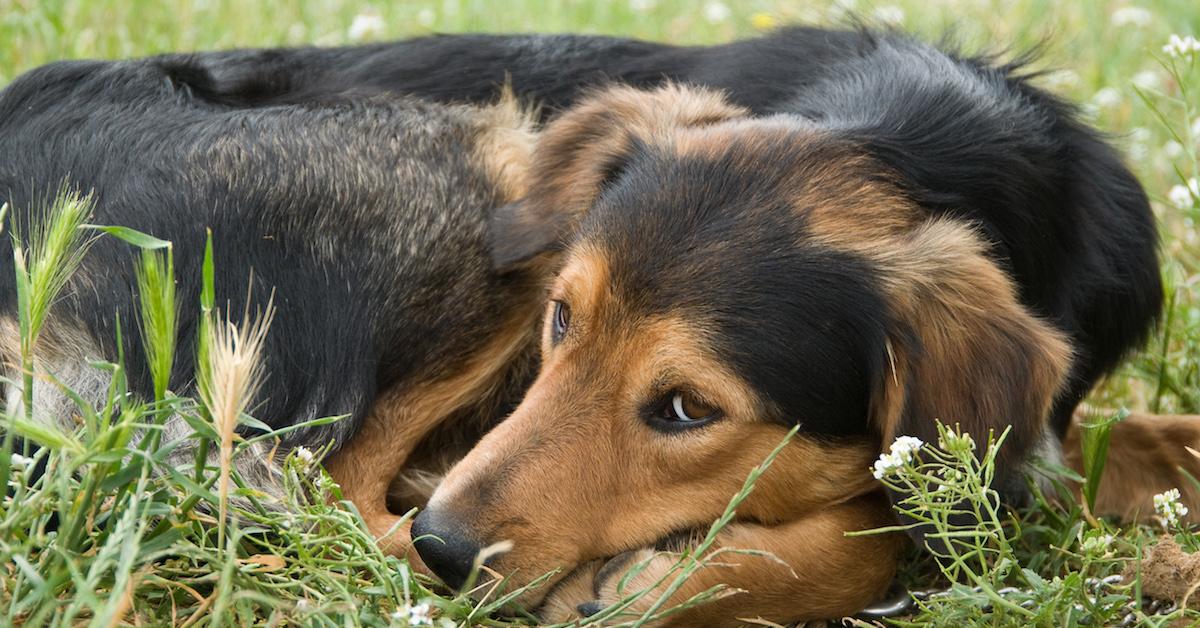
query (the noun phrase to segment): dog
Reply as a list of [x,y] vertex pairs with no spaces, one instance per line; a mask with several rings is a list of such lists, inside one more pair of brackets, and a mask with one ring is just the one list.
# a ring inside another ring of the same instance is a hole
[[[495,260],[500,268],[550,262],[559,267],[547,307],[540,374],[515,412],[448,473],[411,531],[443,539],[416,542],[425,563],[449,582],[460,582],[478,548],[505,539],[515,548],[488,563],[496,571],[532,577],[556,566],[576,567],[544,601],[548,617],[566,620],[621,600],[617,587],[628,565],[650,560],[632,584],[657,583],[674,559],[652,558],[649,549],[703,527],[718,516],[751,467],[795,424],[801,434],[744,504],[718,545],[769,550],[783,563],[734,556],[728,569],[707,569],[674,594],[677,603],[719,582],[746,592],[670,618],[680,625],[717,625],[755,616],[782,623],[843,613],[879,594],[891,578],[897,548],[885,539],[836,539],[825,531],[877,527],[888,511],[864,470],[882,446],[901,434],[936,441],[935,419],[954,422],[977,436],[1012,428],[997,464],[1001,489],[1015,494],[1022,462],[1038,450],[1055,452],[1080,400],[1151,328],[1161,304],[1154,223],[1144,192],[1114,151],[1065,104],[1031,84],[1018,65],[957,56],[894,33],[786,31],[737,49],[757,46],[757,66],[732,52],[720,72],[702,62],[672,77],[693,87],[609,88],[575,103],[551,120],[539,143],[529,197],[497,213]],[[799,38],[812,56],[795,82],[765,80]],[[522,85],[522,70],[506,58],[513,85]],[[776,87],[773,94],[755,90],[761,81]]]
[[[197,98],[177,76],[180,71],[146,60],[125,62],[64,62],[31,71],[0,92],[0,202],[11,206],[10,222],[25,226],[62,186],[90,194],[94,207],[89,222],[130,227],[172,242],[178,275],[179,349],[169,387],[179,394],[194,394],[195,336],[206,228],[215,240],[216,303],[233,316],[275,303],[274,325],[265,342],[263,393],[250,404],[253,414],[275,429],[318,417],[348,415],[348,419],[284,436],[281,450],[334,443],[340,454],[328,467],[374,532],[381,536],[399,520],[385,506],[388,483],[417,444],[449,422],[455,428],[437,450],[446,456],[455,442],[470,444],[517,400],[536,357],[528,348],[540,315],[541,285],[491,268],[487,231],[491,210],[522,195],[534,135],[529,117],[510,98],[485,107],[441,105],[393,95],[331,99],[290,106],[235,108]],[[36,348],[37,371],[54,374],[85,400],[102,403],[110,384],[88,361],[123,357],[131,390],[149,399],[152,385],[140,337],[132,250],[116,238],[96,239],[54,309]],[[4,362],[11,382],[21,380],[13,255],[2,255],[0,285]],[[47,383],[35,386],[34,415],[71,424],[74,402]],[[266,447],[244,460],[243,475],[259,489],[277,485]],[[164,426],[166,443],[191,433],[183,420],[171,420]],[[9,412],[21,412],[21,395],[9,390]],[[117,347],[116,322],[124,321],[124,346]],[[192,450],[181,447],[175,456],[184,463]]]
[[[522,183],[494,200],[470,247],[434,244],[440,253],[470,251],[470,265],[493,282],[472,284],[495,301],[417,300],[411,308],[369,310],[401,327],[463,307],[503,326],[459,329],[477,351],[425,350],[411,372],[379,360],[376,385],[355,405],[265,408],[281,422],[343,412],[351,415],[345,433],[299,432],[288,444],[340,441],[328,464],[377,535],[397,527],[387,488],[403,470],[437,467],[463,450],[529,388],[512,416],[495,426],[446,475],[417,519],[382,542],[402,554],[416,535],[419,558],[450,585],[462,583],[482,546],[507,539],[513,548],[488,562],[518,585],[557,567],[549,587],[530,591],[519,600],[554,620],[592,612],[618,597],[617,585],[628,565],[651,560],[630,585],[653,583],[671,561],[653,549],[679,550],[720,513],[750,471],[795,423],[801,429],[719,539],[719,546],[770,551],[779,561],[733,555],[726,569],[703,569],[677,593],[676,601],[719,582],[747,592],[669,618],[680,625],[720,625],[753,615],[781,622],[845,615],[873,600],[890,582],[901,541],[887,536],[845,538],[841,533],[891,524],[889,501],[866,471],[882,446],[901,433],[932,440],[935,417],[955,422],[977,435],[1012,426],[1000,465],[1009,486],[1027,455],[1044,446],[1052,451],[1085,393],[1148,333],[1161,304],[1153,223],[1142,188],[1098,134],[1076,120],[1072,108],[1033,86],[1017,66],[951,54],[895,33],[798,28],[722,46],[688,48],[608,38],[571,36],[454,36],[348,49],[307,49],[172,55],[139,62],[56,67],[84,113],[116,88],[88,76],[119,68],[147,79],[134,92],[246,119],[404,95],[440,102],[492,103],[505,81],[521,100],[539,102],[548,125],[535,141],[521,140]],[[31,75],[4,92],[2,114],[20,121],[51,77]],[[11,127],[9,149],[5,154],[28,154],[34,125]],[[247,265],[234,261],[224,284],[244,291]],[[349,124],[332,131],[354,145],[370,132]],[[322,323],[285,324],[291,344]],[[304,352],[311,357],[339,336],[315,336]],[[267,389],[326,391],[279,379]],[[276,165],[243,162],[241,171],[279,173]],[[357,203],[334,195],[330,205],[353,212]],[[439,344],[447,338],[423,328],[419,339]],[[266,283],[284,296],[304,285]],[[32,175],[2,171],[8,187]],[[383,334],[409,352],[417,340]],[[111,159],[99,149],[81,165]],[[391,265],[367,268],[395,280]],[[62,116],[38,118],[49,132]],[[303,173],[306,159],[286,162]]]

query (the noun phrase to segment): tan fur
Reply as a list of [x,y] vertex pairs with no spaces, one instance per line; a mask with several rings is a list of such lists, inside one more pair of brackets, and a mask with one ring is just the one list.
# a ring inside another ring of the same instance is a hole
[[[498,334],[480,347],[474,357],[448,377],[402,389],[389,390],[378,397],[374,407],[352,440],[339,450],[327,461],[326,468],[342,488],[345,497],[354,503],[373,534],[382,536],[401,519],[387,509],[388,487],[422,439],[456,411],[487,395],[519,352],[528,347],[537,314],[537,307],[527,307],[517,311]],[[416,552],[409,552],[411,544],[407,524],[380,544],[386,551],[416,560]]]
[[[888,525],[891,521],[888,501],[879,494],[873,494],[773,526],[735,522],[721,532],[712,550],[727,550],[690,578],[661,608],[669,608],[720,584],[729,587],[721,599],[669,617],[653,626],[743,626],[746,619],[762,619],[780,624],[839,617],[849,608],[863,608],[883,594],[891,583],[903,538],[896,534],[846,538],[842,532]],[[613,559],[621,564],[599,567],[592,562],[569,577],[566,585],[555,589],[547,599],[542,619],[563,623],[580,617],[575,607],[582,601],[596,600],[604,607],[645,588],[652,591],[633,604],[621,620],[630,620],[643,614],[661,595],[674,578],[667,577],[664,585],[654,586],[659,579],[670,573],[679,560],[679,554],[642,549]],[[624,574],[643,562],[648,565],[619,590]],[[737,548],[769,553],[769,557],[728,552]]]
[[[598,249],[578,243],[568,253],[550,295],[571,307],[570,331],[558,346],[550,342],[551,307],[544,322],[542,371],[514,415],[491,432],[447,475],[429,505],[464,523],[481,542],[513,541],[513,550],[490,563],[516,586],[557,567],[581,569],[556,589],[543,613],[567,618],[590,573],[595,587],[603,591],[610,570],[596,568],[594,561],[647,546],[679,530],[702,529],[718,516],[748,474],[782,438],[787,429],[764,419],[776,411],[712,351],[707,329],[677,314],[646,316],[625,304],[609,278],[610,260]],[[988,258],[986,244],[969,226],[949,220],[930,220],[879,173],[879,168],[851,146],[832,142],[801,120],[777,118],[751,119],[714,93],[671,86],[649,93],[620,87],[600,93],[554,121],[542,137],[534,161],[537,175],[518,225],[570,226],[594,201],[604,180],[637,141],[678,156],[728,156],[741,171],[755,172],[765,148],[786,141],[807,155],[791,170],[773,172],[766,198],[790,197],[810,232],[796,246],[822,246],[849,252],[874,264],[896,326],[886,345],[892,369],[872,405],[880,435],[887,440],[902,432],[930,438],[936,418],[959,423],[977,435],[1014,423],[1017,439],[1037,436],[1069,366],[1070,352],[1062,336],[1019,304],[1013,282]],[[707,570],[685,590],[693,594],[719,581],[748,591],[681,621],[681,626],[733,622],[743,611],[784,622],[853,612],[885,588],[893,571],[897,539],[845,539],[843,530],[888,524],[892,513],[867,470],[880,448],[879,440],[825,441],[800,435],[784,450],[744,504],[721,544],[775,552],[798,573],[764,559],[731,559],[737,567]],[[725,416],[687,436],[657,433],[641,419],[649,399],[684,385]],[[529,606],[541,598],[541,589],[518,600]]]
[[[1134,413],[1113,427],[1107,461],[1100,483],[1094,514],[1098,516],[1112,516],[1127,521],[1148,522],[1154,518],[1153,496],[1173,488],[1180,489],[1183,503],[1189,508],[1188,520],[1200,523],[1200,490],[1181,473],[1180,468],[1200,480],[1200,457],[1186,448],[1200,451],[1200,415],[1154,415]],[[1079,424],[1089,420],[1089,408],[1077,410],[1063,443],[1063,453],[1069,466],[1081,475],[1083,471]],[[1081,487],[1075,486],[1076,496],[1080,495]],[[1097,416],[1104,416],[1112,413],[1093,413]]]
[[596,93],[552,121],[539,139],[532,171],[538,174],[530,186],[530,222],[569,227],[583,214],[597,194],[608,169],[626,154],[634,140],[652,141],[683,127],[701,127],[748,115],[747,110],[730,104],[716,91],[669,84],[654,90],[644,91],[625,86],[612,87]]
[[479,112],[481,128],[473,146],[473,158],[494,183],[501,193],[500,202],[507,203],[523,198],[528,192],[535,144],[537,137],[533,112],[522,108],[511,89],[505,89],[498,103]]
[[[431,500],[430,506],[452,513],[488,542],[513,540],[515,549],[491,563],[501,573],[515,573],[517,583],[559,567],[568,567],[651,543],[679,529],[706,527],[725,507],[749,473],[782,440],[787,428],[761,420],[766,410],[761,399],[707,347],[706,331],[674,315],[635,322],[608,284],[606,259],[586,247],[571,254],[551,295],[572,305],[571,329],[587,331],[569,336],[557,347],[543,343],[543,370],[516,412],[489,434],[452,470]],[[799,436],[782,452],[738,511],[741,518],[773,525],[796,520],[877,490],[867,470],[876,450],[870,442],[835,443]],[[655,432],[638,418],[649,390],[682,382],[703,393],[705,402],[724,410],[724,417],[697,433],[676,439]],[[814,543],[839,543],[840,531]],[[521,600],[531,605],[544,590],[538,590]]]
[[[1063,334],[1030,313],[1018,300],[1013,282],[987,257],[984,242],[967,226],[947,219],[928,222],[901,239],[875,242],[859,251],[878,264],[894,315],[907,322],[920,344],[915,346],[897,334],[888,339],[893,370],[877,400],[877,417],[886,443],[903,431],[926,426],[920,435],[931,436],[933,418],[959,424],[977,436],[1012,425],[1012,438],[1030,444],[1044,428],[1053,400],[1063,385],[1072,354]],[[926,415],[905,417],[900,412],[905,408]]]

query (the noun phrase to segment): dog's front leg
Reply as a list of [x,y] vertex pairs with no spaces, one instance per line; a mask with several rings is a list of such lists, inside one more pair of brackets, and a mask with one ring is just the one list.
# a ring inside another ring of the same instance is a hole
[[418,569],[424,568],[412,546],[410,531],[411,521],[400,523],[402,516],[391,512],[387,505],[388,484],[400,473],[420,442],[450,414],[449,408],[457,407],[457,403],[450,403],[440,385],[416,387],[419,393],[406,394],[397,390],[381,396],[349,443],[336,451],[326,462],[326,469],[342,488],[343,496],[354,504],[382,549],[389,554],[408,558]]
[[[870,495],[840,504],[795,521],[770,526],[748,523],[733,523],[721,532],[713,549],[725,550],[696,572],[657,610],[667,610],[719,584],[727,587],[716,601],[667,615],[655,624],[666,626],[736,626],[746,624],[741,619],[759,618],[782,624],[805,620],[836,618],[852,614],[879,598],[891,583],[904,537],[894,534],[846,537],[844,531],[881,527],[894,522],[886,498],[880,495]],[[549,621],[569,621],[601,610],[641,590],[651,589],[614,622],[634,618],[651,608],[674,580],[680,555],[648,548],[625,553],[606,562],[586,565],[555,589],[542,607],[542,619]],[[739,549],[767,554],[735,553]],[[662,584],[654,584],[666,575]]]

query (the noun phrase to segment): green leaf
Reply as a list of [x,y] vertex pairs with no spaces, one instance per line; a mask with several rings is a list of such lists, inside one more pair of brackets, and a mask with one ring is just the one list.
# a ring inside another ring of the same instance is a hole
[[1107,418],[1097,418],[1080,423],[1080,431],[1084,481],[1083,492],[1089,511],[1093,511],[1100,482],[1106,463],[1107,459],[1112,426],[1126,418],[1129,414],[1128,409],[1122,409],[1112,416]]
[[108,226],[85,224],[80,227],[98,230],[111,235],[143,250],[154,250],[168,248],[172,243],[166,240],[162,240],[140,231],[126,227],[118,226]]

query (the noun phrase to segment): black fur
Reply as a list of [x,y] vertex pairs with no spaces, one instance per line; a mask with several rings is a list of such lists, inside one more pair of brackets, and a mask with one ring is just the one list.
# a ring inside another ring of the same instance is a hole
[[611,80],[648,88],[668,80],[723,89],[732,101],[759,114],[786,113],[808,116],[840,131],[901,174],[910,194],[931,210],[975,220],[995,242],[995,254],[1017,278],[1024,303],[1069,334],[1077,355],[1069,386],[1054,412],[1053,425],[1062,433],[1073,409],[1102,376],[1112,370],[1126,353],[1144,341],[1160,310],[1162,293],[1157,261],[1157,234],[1146,196],[1131,172],[1099,133],[1079,121],[1073,107],[1031,84],[1019,64],[1005,65],[940,50],[896,33],[793,27],[760,38],[707,47],[681,47],[616,38],[566,35],[453,35],[354,48],[244,51],[164,58],[163,63],[208,68],[207,82],[193,88],[208,98],[250,106],[321,99],[364,90],[396,91],[447,102],[486,102],[507,82],[520,97],[542,104],[547,115],[573,103],[589,88]]
[[[1054,410],[1054,426],[1065,431],[1071,411],[1102,375],[1145,339],[1162,305],[1155,228],[1146,197],[1134,177],[1100,135],[1079,121],[1071,107],[1022,78],[1019,68],[945,52],[894,33],[791,27],[761,38],[708,47],[682,47],[595,36],[442,36],[356,48],[243,51],[169,56],[125,64],[80,63],[51,66],[25,76],[0,96],[0,192],[21,206],[68,174],[81,185],[98,187],[103,221],[126,223],[179,242],[182,268],[195,259],[201,230],[221,210],[217,239],[227,251],[218,261],[223,297],[239,304],[249,266],[258,272],[256,301],[275,287],[291,322],[270,348],[274,396],[266,414],[278,421],[338,412],[360,414],[378,381],[454,356],[453,348],[429,346],[428,338],[445,338],[445,320],[392,329],[384,322],[454,310],[454,297],[440,294],[436,287],[461,281],[441,273],[398,277],[391,265],[347,258],[347,266],[316,266],[295,252],[300,242],[259,240],[262,231],[238,213],[274,203],[355,205],[341,198],[224,189],[216,182],[182,185],[178,147],[194,141],[193,115],[216,116],[271,143],[296,129],[268,123],[280,106],[317,107],[314,103],[343,103],[383,92],[410,94],[443,102],[489,102],[507,82],[521,98],[543,104],[546,116],[571,105],[589,88],[612,80],[647,87],[669,80],[718,88],[755,113],[805,116],[873,156],[897,175],[909,195],[933,213],[953,215],[977,224],[993,242],[992,254],[1016,278],[1024,304],[1068,334],[1076,354],[1070,385]],[[799,375],[789,390],[785,367],[753,364],[783,347],[742,339],[730,343],[745,350],[746,372],[788,412],[800,407],[835,407],[836,425],[822,426],[829,433],[857,433],[862,400],[858,371],[877,371],[880,360],[852,349],[834,357],[840,365],[812,375],[822,381],[849,378],[822,392],[807,391]],[[763,307],[795,308],[802,323],[771,331],[795,343],[848,341],[848,348],[875,342],[876,320],[839,320],[832,335],[821,335],[788,294],[786,282],[764,274],[752,278],[774,300]],[[111,338],[111,313],[128,307],[123,248],[109,242],[96,251],[117,286],[72,305],[90,319],[97,338]],[[843,312],[867,309],[878,297],[852,280],[865,271],[850,260],[792,260],[769,268],[794,280],[837,267],[837,289]],[[390,302],[369,303],[361,289],[376,273],[428,296],[412,302],[413,311],[397,317]],[[748,311],[723,313],[732,338]],[[7,307],[11,308],[11,272],[0,268]],[[387,155],[372,152],[352,157],[373,166]],[[287,174],[268,159],[266,177]],[[610,194],[625,194],[618,176]],[[189,298],[195,287],[186,283],[179,292]]]
[[[469,157],[477,126],[470,110],[392,96],[246,108],[201,98],[179,78],[201,83],[210,80],[204,69],[150,61],[58,63],[25,74],[0,94],[0,201],[10,202],[21,223],[62,184],[94,193],[96,208],[89,222],[130,227],[174,242],[180,318],[179,350],[170,387],[180,394],[192,392],[200,271],[206,229],[213,229],[218,307],[235,315],[264,306],[273,293],[277,313],[265,347],[266,378],[253,415],[275,427],[324,416],[351,415],[349,420],[292,434],[288,444],[345,444],[381,390],[394,385],[434,379],[472,355],[478,339],[495,332],[523,279],[519,276],[492,272],[484,230],[492,208],[499,204],[495,184]],[[132,388],[145,395],[152,389],[138,333],[132,247],[111,237],[100,238],[54,312],[56,324],[79,325],[99,346],[100,355],[82,357],[115,359],[116,321],[123,325],[126,361]],[[13,256],[0,254],[0,311],[15,317]]]

